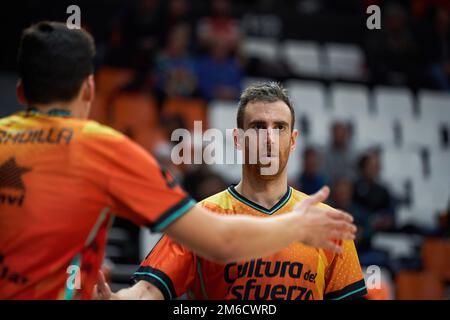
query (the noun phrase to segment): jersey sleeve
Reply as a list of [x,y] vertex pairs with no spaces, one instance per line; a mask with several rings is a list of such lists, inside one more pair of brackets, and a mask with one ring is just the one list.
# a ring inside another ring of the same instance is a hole
[[179,297],[188,291],[193,285],[196,275],[196,256],[189,250],[173,241],[168,236],[163,236],[146,258],[135,273],[132,278],[135,282],[144,280],[156,286],[161,292],[166,300],[173,299]]
[[130,220],[139,225],[147,225],[152,231],[160,232],[181,216],[189,211],[196,203],[189,195],[185,193],[172,177],[169,172],[160,167],[156,160],[145,150],[123,135],[117,134],[111,134],[93,135],[84,141],[83,163],[88,163],[92,179],[99,183],[106,193],[111,210],[117,215]]
[[330,265],[327,269],[324,299],[329,300],[352,299],[366,295],[367,291],[363,275],[355,246],[353,241],[347,240],[349,241],[343,241],[343,251],[341,254],[335,255]]

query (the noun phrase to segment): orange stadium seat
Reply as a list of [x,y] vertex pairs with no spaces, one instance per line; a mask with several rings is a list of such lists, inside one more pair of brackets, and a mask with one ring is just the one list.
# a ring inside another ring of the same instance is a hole
[[446,281],[450,281],[450,241],[442,239],[427,239],[424,243],[422,249],[422,257],[424,265],[425,270],[431,272],[442,279]]
[[108,102],[105,95],[99,92],[97,92],[94,101],[92,105],[90,113],[89,118],[103,124],[107,125],[109,124],[109,120],[108,107],[107,109]]
[[104,94],[107,97],[122,86],[130,82],[133,78],[135,74],[134,70],[117,68],[106,67],[102,67],[97,70],[95,75],[96,81],[96,86],[97,92]]
[[150,152],[155,142],[153,138],[158,130],[158,115],[156,102],[152,97],[146,94],[138,93],[121,93],[114,98],[111,107],[111,123],[112,127],[126,134]]
[[396,281],[396,297],[400,300],[437,300],[444,299],[444,285],[442,281],[440,281],[439,277],[430,272],[402,271],[397,274]]
[[379,288],[368,288],[368,292],[364,297],[365,299],[370,300],[392,300],[389,284],[383,281],[381,283],[381,287]]
[[130,82],[133,78],[135,73],[133,70],[107,67],[102,67],[97,70],[95,75],[96,85],[96,95],[90,115],[90,118],[103,124],[110,125],[110,112],[109,108],[113,94],[119,90],[123,86]]

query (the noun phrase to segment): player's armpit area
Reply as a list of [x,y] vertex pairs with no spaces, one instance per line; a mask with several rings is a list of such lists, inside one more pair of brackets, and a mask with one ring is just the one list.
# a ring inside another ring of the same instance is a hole
[[142,266],[133,274],[132,280],[137,283],[142,280],[152,284],[161,292],[165,300],[171,300],[177,297],[174,286],[171,280],[163,271],[147,266]]
[[148,226],[152,232],[161,232],[165,229],[172,223],[189,211],[192,207],[196,205],[196,201],[190,197],[186,197],[175,205],[170,208],[163,213],[155,222]]
[[367,290],[364,279],[361,279],[361,280],[351,284],[347,286],[342,289],[328,293],[324,295],[324,300],[334,300],[351,299],[355,299],[363,296],[367,294]]

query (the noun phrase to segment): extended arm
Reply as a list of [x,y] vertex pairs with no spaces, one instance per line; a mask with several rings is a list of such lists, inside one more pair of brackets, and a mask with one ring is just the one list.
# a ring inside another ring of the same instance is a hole
[[196,206],[166,229],[166,233],[176,241],[191,249],[198,254],[210,260],[221,263],[225,263],[256,258],[274,253],[297,241],[311,246],[323,248],[339,253],[342,249],[337,245],[335,240],[353,239],[357,228],[352,224],[353,219],[349,214],[330,208],[323,208],[314,205],[325,200],[329,194],[329,188],[324,187],[317,193],[301,202],[297,209],[290,213],[270,218],[259,218],[239,215],[233,216],[223,216],[215,214],[200,206]]

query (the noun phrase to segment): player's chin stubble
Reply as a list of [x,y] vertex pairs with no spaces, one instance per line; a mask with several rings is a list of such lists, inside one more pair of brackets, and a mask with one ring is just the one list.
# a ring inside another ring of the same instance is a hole
[[[263,180],[274,180],[278,178],[284,171],[287,165],[290,153],[290,145],[284,149],[280,151],[278,159],[278,169],[272,174],[262,174],[262,172],[267,172],[269,167],[276,164],[272,164],[274,163],[264,164],[260,163],[258,156],[258,163],[254,164],[245,163],[243,167],[247,167],[249,172],[251,172],[253,176],[257,176]],[[246,150],[246,155],[248,156],[248,150]],[[264,168],[267,170],[262,170]],[[246,159],[249,159],[247,156]]]

